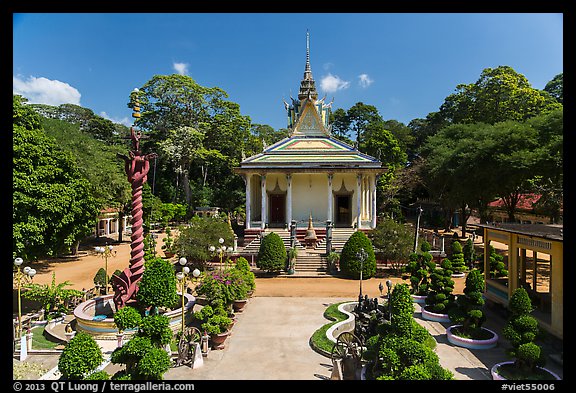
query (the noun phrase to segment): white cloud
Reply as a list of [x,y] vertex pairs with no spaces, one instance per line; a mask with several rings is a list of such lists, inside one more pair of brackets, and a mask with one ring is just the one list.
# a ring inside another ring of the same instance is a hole
[[17,94],[26,97],[30,103],[34,103],[45,104],[55,106],[66,103],[80,105],[81,93],[75,88],[66,83],[56,80],[52,80],[42,77],[38,78],[31,76],[26,80],[21,79],[13,75],[13,94]]
[[173,65],[174,70],[179,74],[181,75],[185,75],[188,74],[188,68],[189,64],[185,63],[182,63],[174,62]]
[[117,123],[122,124],[128,127],[132,126],[133,122],[130,118],[126,117],[124,117],[120,119],[114,118],[110,116],[104,111],[103,111],[98,114],[102,117],[111,121],[114,123]]
[[362,74],[358,76],[359,80],[359,84],[362,88],[366,88],[370,86],[374,81],[366,74]]
[[346,89],[350,86],[350,82],[342,80],[339,76],[335,76],[330,73],[326,76],[322,77],[320,84],[322,90],[327,93],[332,93],[338,90]]

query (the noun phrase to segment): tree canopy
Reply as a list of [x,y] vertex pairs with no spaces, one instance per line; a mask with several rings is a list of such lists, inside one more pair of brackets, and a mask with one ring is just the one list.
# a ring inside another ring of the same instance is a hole
[[26,100],[20,96],[13,95],[13,256],[30,260],[67,252],[94,229],[96,215],[99,207],[91,192],[89,183],[82,175],[72,155],[60,149],[53,138],[46,135],[42,128],[38,115],[25,104]]

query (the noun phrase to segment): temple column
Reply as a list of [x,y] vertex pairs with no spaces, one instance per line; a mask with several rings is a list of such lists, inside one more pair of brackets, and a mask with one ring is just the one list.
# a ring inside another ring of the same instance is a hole
[[261,229],[265,229],[266,225],[267,217],[267,203],[266,182],[266,175],[264,174],[265,175],[261,175],[261,223]]
[[332,220],[333,212],[333,185],[332,187],[333,174],[328,174],[328,191],[327,216],[327,220]]
[[286,219],[287,227],[291,227],[290,226],[292,219],[292,195],[291,178],[291,174],[286,174],[287,187],[287,191],[286,212]]
[[357,186],[356,190],[357,200],[357,223],[356,227],[359,231],[361,227],[361,210],[362,198],[361,191],[362,175],[358,173],[357,178]]
[[245,228],[247,229],[251,229],[251,181],[252,175],[250,174],[246,174],[245,178],[246,186],[246,200],[245,211],[246,215],[245,222]]
[[375,174],[371,183],[371,209],[372,229],[376,228],[377,224],[377,205],[376,201],[377,193],[377,180],[378,178]]

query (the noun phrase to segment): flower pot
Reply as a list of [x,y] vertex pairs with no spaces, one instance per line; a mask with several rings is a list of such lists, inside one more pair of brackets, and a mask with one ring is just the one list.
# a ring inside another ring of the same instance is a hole
[[172,258],[175,254],[174,252],[164,251],[165,258]]
[[421,307],[421,311],[422,317],[423,319],[438,322],[449,322],[451,321],[448,315],[448,314],[437,313],[430,311],[427,310],[426,307]]
[[455,329],[463,325],[452,325],[446,329],[446,332],[448,340],[452,344],[470,349],[489,349],[493,348],[497,345],[499,337],[496,333],[488,329],[482,327],[481,329],[488,332],[492,334],[492,337],[489,339],[481,339],[483,340],[466,338],[458,336],[451,332]]
[[228,331],[218,334],[212,334],[210,337],[212,348],[212,349],[216,350],[220,350],[225,348],[225,342],[228,337],[230,334],[230,330],[226,330]]
[[[503,362],[495,364],[491,369],[491,375],[493,380],[507,380],[507,378],[503,377],[500,373],[501,367],[507,365],[514,365],[514,361],[505,361],[507,362]],[[544,372],[549,374],[551,380],[561,380],[561,378],[556,374],[550,370],[547,369],[542,367],[537,367],[539,371]]]
[[234,312],[242,312],[247,303],[248,300],[246,299],[242,299],[240,300],[236,300],[233,302],[233,306]]
[[451,274],[451,277],[454,278],[461,278],[465,277],[466,274],[462,272],[460,273],[455,273]]

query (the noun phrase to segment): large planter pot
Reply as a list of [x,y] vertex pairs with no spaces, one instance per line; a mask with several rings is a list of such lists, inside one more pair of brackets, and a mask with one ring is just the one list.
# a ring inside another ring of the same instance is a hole
[[234,312],[242,312],[247,303],[248,300],[246,299],[242,299],[240,300],[236,300],[233,302],[233,306]]
[[[508,379],[504,377],[500,374],[500,370],[502,366],[508,365],[512,365],[515,363],[512,361],[505,361],[507,362],[503,362],[495,364],[491,369],[491,375],[493,380],[506,380]],[[537,368],[541,371],[549,374],[551,380],[561,380],[561,379],[558,375],[551,371],[547,369],[542,367]]]
[[483,330],[492,333],[492,338],[483,340],[471,339],[458,336],[452,333],[454,329],[459,327],[463,325],[452,325],[446,329],[446,332],[448,340],[452,344],[470,349],[489,349],[493,348],[497,345],[499,337],[496,333],[490,330],[485,328],[480,328]]
[[212,348],[212,349],[216,350],[220,350],[225,348],[225,342],[228,337],[230,334],[230,330],[226,330],[228,331],[218,334],[212,334],[210,337]]
[[454,278],[462,278],[466,276],[466,274],[462,272],[460,273],[455,273],[451,274],[451,277]]
[[449,322],[451,321],[448,315],[448,314],[437,313],[426,310],[426,307],[421,307],[421,312],[422,318],[427,320],[444,323],[445,322]]
[[427,295],[411,295],[412,301],[419,304],[423,306],[427,303],[425,303]]

